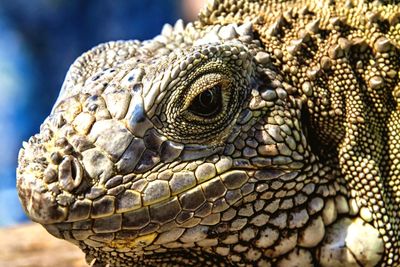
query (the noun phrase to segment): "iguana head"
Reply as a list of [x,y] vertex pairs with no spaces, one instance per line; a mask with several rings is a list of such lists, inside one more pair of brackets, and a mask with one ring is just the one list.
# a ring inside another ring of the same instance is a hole
[[[173,265],[252,264],[285,266],[296,261],[302,266],[337,266],[341,264],[374,266],[380,262],[397,262],[397,221],[393,198],[398,170],[386,157],[397,158],[397,112],[389,119],[387,107],[395,109],[392,94],[380,92],[384,80],[387,86],[395,86],[397,74],[388,67],[397,64],[396,50],[385,37],[377,38],[373,47],[352,33],[367,36],[380,33],[380,28],[359,18],[364,9],[380,9],[367,3],[348,5],[348,22],[330,15],[338,9],[332,0],[305,7],[287,0],[288,9],[282,13],[281,3],[273,1],[239,1],[240,8],[231,1],[211,1],[198,22],[184,26],[180,20],[174,27],[167,25],[159,36],[147,41],[122,41],[103,44],[82,55],[70,68],[56,104],[37,135],[33,136],[20,151],[17,181],[19,196],[25,210],[31,219],[42,224],[51,234],[77,244],[86,254],[89,262],[94,259],[100,264],[127,266],[165,263]],[[394,154],[381,156],[385,149]],[[381,70],[380,62],[388,62]]]
[[[162,34],[151,41],[103,45],[87,53],[72,68],[53,111],[42,125],[40,133],[31,138],[20,151],[18,173],[18,191],[25,210],[32,219],[42,224],[57,236],[78,242],[83,246],[136,251],[140,255],[150,245],[155,245],[154,251],[165,249],[169,245],[174,248],[199,247],[203,243],[212,245],[217,233],[229,235],[243,226],[249,215],[257,212],[248,204],[258,201],[261,209],[275,193],[288,194],[297,183],[293,181],[299,179],[297,170],[303,167],[309,155],[300,120],[300,102],[290,95],[290,86],[281,82],[279,72],[270,63],[270,55],[264,51],[259,41],[254,35],[251,23],[210,26],[200,31],[191,24],[184,28],[179,23],[173,28],[166,26]],[[113,66],[98,69],[81,81],[77,78],[72,82],[74,69],[91,73],[89,57],[106,58],[125,53],[131,54],[118,61],[114,58]],[[257,227],[262,217],[253,219],[253,226]],[[293,180],[289,187],[281,182]],[[177,42],[183,37],[188,40]]]

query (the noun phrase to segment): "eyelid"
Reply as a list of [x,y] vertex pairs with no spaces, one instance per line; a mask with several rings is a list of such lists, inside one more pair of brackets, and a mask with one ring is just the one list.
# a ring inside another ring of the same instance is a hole
[[[200,94],[206,91],[211,89],[216,85],[220,84],[222,93],[222,95],[224,91],[228,86],[230,82],[228,79],[217,73],[218,76],[210,77],[206,75],[195,81],[190,87],[192,87],[186,92],[190,92],[186,97],[185,95],[184,105],[182,107],[182,111],[187,110],[191,104],[194,99]],[[201,82],[206,82],[206,86],[202,86],[196,90],[194,88],[195,92],[196,93],[190,93],[192,91],[194,86],[198,86]],[[207,79],[207,78],[211,78],[212,79]]]

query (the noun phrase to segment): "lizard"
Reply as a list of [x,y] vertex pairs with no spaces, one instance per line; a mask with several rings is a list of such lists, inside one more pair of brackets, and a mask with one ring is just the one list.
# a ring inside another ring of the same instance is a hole
[[31,219],[43,225],[50,234],[78,245],[86,255],[86,262],[94,266],[399,266],[400,143],[399,108],[400,6],[397,1],[339,0],[259,0],[209,0],[196,21],[185,24],[179,19],[174,26],[166,24],[159,35],[150,40],[112,41],[98,46],[80,56],[70,67],[53,110],[40,127],[40,132],[24,142],[18,158],[17,185],[20,202]]

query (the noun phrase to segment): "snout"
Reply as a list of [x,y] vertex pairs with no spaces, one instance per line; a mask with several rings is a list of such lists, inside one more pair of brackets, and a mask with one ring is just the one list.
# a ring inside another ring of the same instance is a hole
[[52,123],[58,121],[57,116],[53,116],[43,125],[40,133],[30,138],[28,142],[24,142],[23,147],[20,151],[19,156],[19,164],[17,170],[17,188],[20,200],[25,211],[31,219],[42,224],[50,224],[60,222],[67,220],[68,212],[68,207],[74,198],[72,194],[84,186],[84,172],[81,164],[74,152],[73,146],[63,137],[59,138],[53,131]]

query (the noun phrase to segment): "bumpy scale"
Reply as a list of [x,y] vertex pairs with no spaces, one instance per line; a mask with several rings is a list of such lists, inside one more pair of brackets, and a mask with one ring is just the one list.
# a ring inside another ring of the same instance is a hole
[[87,261],[96,266],[399,266],[400,147],[400,85],[399,81],[400,53],[400,5],[393,1],[342,0],[264,1],[209,1],[196,22],[185,25],[180,20],[174,26],[166,25],[159,36],[147,41],[119,41],[99,45],[77,59],[70,69],[53,110],[41,127],[40,133],[32,137],[20,151],[17,184],[21,202],[32,220],[42,224],[52,235],[76,244],[86,253]]

